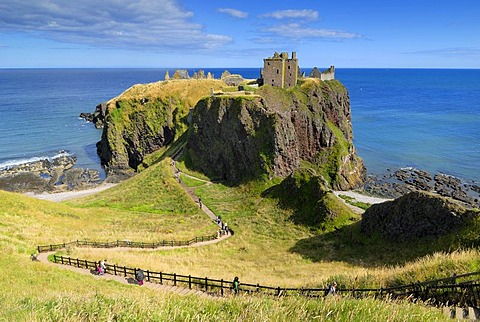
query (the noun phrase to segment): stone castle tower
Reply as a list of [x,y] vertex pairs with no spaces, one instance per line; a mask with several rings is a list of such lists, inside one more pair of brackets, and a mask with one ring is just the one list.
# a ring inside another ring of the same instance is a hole
[[287,52],[283,52],[279,55],[276,51],[273,56],[268,58],[264,59],[264,67],[261,73],[261,77],[263,81],[263,84],[267,84],[284,88],[295,86],[297,83],[299,71],[298,63],[298,59],[296,57],[296,52],[292,52],[292,56],[290,59]]

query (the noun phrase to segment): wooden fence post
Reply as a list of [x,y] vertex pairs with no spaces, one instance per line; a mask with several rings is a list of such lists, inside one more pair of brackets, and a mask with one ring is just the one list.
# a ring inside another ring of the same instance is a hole
[[127,277],[126,267],[125,266],[123,267],[124,277]]
[[150,282],[150,273],[148,269],[147,272],[147,281]]
[[279,286],[277,289],[277,296],[281,296],[280,295],[281,290]]
[[224,286],[223,285],[224,281],[225,280],[221,279],[221,294],[223,298],[224,294],[224,288],[223,290]]
[[188,276],[189,289],[193,288],[192,287],[191,282],[191,275]]
[[205,291],[209,290],[208,289],[208,279],[209,278],[205,277]]
[[174,275],[174,286],[177,286],[176,273],[172,274]]
[[162,272],[159,273],[160,277],[160,284],[163,284],[163,281]]
[[76,261],[77,261],[77,267],[79,268],[80,267],[80,263],[78,257]]
[[54,255],[54,262],[57,263],[57,255]]
[[88,262],[89,261],[85,260],[85,266],[88,270]]
[[117,275],[117,268],[116,270],[117,267],[115,263],[114,266],[114,275]]
[[70,257],[68,258],[69,266],[72,266],[71,262],[71,258]]
[[64,258],[62,255],[61,258],[62,266],[64,263]]

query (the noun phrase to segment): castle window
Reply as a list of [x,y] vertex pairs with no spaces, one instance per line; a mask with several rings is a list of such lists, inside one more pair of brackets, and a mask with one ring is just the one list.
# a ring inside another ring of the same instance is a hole
[[288,69],[290,69],[290,66],[288,66]]
[[277,74],[279,74],[279,69],[277,69]]

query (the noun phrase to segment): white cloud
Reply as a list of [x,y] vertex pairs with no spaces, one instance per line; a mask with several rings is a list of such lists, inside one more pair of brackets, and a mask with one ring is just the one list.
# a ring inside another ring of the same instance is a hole
[[220,8],[216,10],[220,13],[224,13],[229,15],[233,17],[240,18],[247,18],[249,13],[235,9],[229,8]]
[[330,39],[348,39],[365,38],[360,34],[343,31],[330,29],[319,29],[306,27],[299,23],[291,23],[289,24],[279,25],[268,27],[263,31],[281,38],[297,39],[297,40],[309,38]]
[[298,19],[317,20],[319,17],[319,12],[311,9],[304,9],[302,10],[281,10],[263,14],[258,17],[264,18],[287,19]]
[[30,33],[41,37],[74,43],[105,47],[132,49],[141,48],[149,48],[153,50],[196,49],[207,49],[219,47],[233,40],[227,35],[211,34],[205,32],[202,25],[192,22],[193,13],[181,8],[175,0],[140,0],[136,1],[126,0],[85,0],[75,1],[53,0],[37,0],[33,1],[15,0],[1,0],[0,5],[0,31],[4,30]]

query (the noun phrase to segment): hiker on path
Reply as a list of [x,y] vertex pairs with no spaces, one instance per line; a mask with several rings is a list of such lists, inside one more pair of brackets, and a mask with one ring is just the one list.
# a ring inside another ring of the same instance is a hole
[[142,269],[138,269],[136,276],[137,282],[138,280],[138,285],[143,285],[143,281],[145,276],[144,273]]
[[37,254],[33,253],[30,257],[32,261],[38,261],[38,259]]
[[104,273],[103,269],[101,267],[101,263],[100,260],[96,266],[97,274],[99,275],[103,275]]
[[236,296],[239,292],[239,288],[240,284],[239,279],[238,277],[235,277],[232,283],[232,287],[235,294]]
[[331,283],[328,287],[326,295],[328,296],[329,295],[336,295],[337,293],[337,284],[335,281]]
[[198,203],[201,210],[202,208],[202,199],[200,198],[198,198]]
[[105,274],[106,270],[106,259],[105,259],[100,262],[100,266],[102,271],[102,274],[101,275]]

